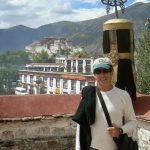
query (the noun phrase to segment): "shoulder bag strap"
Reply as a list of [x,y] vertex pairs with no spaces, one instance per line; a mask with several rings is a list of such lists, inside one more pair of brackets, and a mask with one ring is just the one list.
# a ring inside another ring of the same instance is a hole
[[[96,87],[96,89],[99,99],[101,103],[101,105],[103,109],[107,122],[109,127],[113,127],[112,124],[110,116],[105,103],[103,98],[101,92],[100,92],[98,87]],[[115,137],[113,137],[114,142],[116,142],[117,144],[118,140],[116,137]]]
[[101,103],[101,105],[103,109],[107,122],[109,127],[112,127],[112,124],[110,116],[107,109],[106,105],[102,96],[101,92],[100,92],[98,87],[96,87],[96,89],[99,99]]
[[[96,87],[96,91],[97,93],[102,106],[106,119],[109,127],[113,127],[109,114],[105,103],[102,95],[101,92],[100,92],[98,87]],[[116,142],[118,141],[116,137],[113,137],[114,142],[118,143]]]

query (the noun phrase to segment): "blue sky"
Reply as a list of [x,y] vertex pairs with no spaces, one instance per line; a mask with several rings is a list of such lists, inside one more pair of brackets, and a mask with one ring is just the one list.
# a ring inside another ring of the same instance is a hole
[[[36,28],[42,25],[62,21],[73,21],[73,22],[86,20],[100,17],[104,15],[106,15],[105,5],[101,4],[101,0],[1,0],[0,7],[0,29],[2,29],[12,27],[18,25],[24,25],[32,28]],[[125,4],[126,7],[133,4],[133,3],[140,2],[150,2],[150,0],[128,0]],[[114,9],[111,9],[111,12],[114,12]]]

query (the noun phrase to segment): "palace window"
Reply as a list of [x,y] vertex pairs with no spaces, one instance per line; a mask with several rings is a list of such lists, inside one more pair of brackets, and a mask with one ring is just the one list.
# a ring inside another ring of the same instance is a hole
[[71,90],[76,90],[76,81],[75,80],[71,80]]
[[80,92],[83,88],[84,86],[85,88],[85,81],[80,81]]
[[68,80],[64,79],[63,82],[63,89],[68,89]]
[[50,78],[50,87],[53,87],[53,78]]
[[78,72],[83,72],[83,60],[78,60]]
[[90,72],[91,72],[91,60],[86,60],[86,68],[85,69],[87,73]]
[[88,81],[88,85],[90,85],[94,86],[95,84],[95,82],[91,82],[93,81],[89,82]]
[[67,72],[71,72],[71,60],[67,60]]
[[30,83],[33,84],[33,75],[30,75]]
[[56,87],[60,87],[60,79],[56,79]]
[[24,82],[27,82],[27,75],[24,75]]

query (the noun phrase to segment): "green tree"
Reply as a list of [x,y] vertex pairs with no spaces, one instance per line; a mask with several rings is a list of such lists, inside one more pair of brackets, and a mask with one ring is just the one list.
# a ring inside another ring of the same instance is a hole
[[69,47],[67,48],[62,50],[60,54],[60,55],[64,55],[67,56],[74,51],[73,50],[73,49]]
[[145,94],[150,94],[150,68],[149,70],[150,66],[150,28],[148,28],[144,31],[143,35],[141,35],[139,36],[136,50],[136,62],[135,60],[136,67],[137,83],[136,81],[137,87],[137,91]]
[[32,62],[37,63],[51,63],[55,61],[54,56],[50,56],[47,51],[43,50],[39,53],[33,54],[31,57]]
[[29,54],[27,52],[23,51],[8,51],[6,52],[1,54],[0,57],[0,64],[1,66],[4,65],[6,66],[10,64],[14,65],[18,65],[19,66],[30,62],[29,58]]
[[85,51],[76,51],[71,54],[72,57],[83,58],[91,57],[91,54],[89,52]]
[[1,95],[6,94],[12,94],[13,92],[13,87],[12,82],[17,82],[18,76],[18,71],[21,67],[27,63],[31,62],[30,61],[29,58],[29,54],[27,52],[23,51],[9,51],[5,52],[1,54],[0,55],[0,93]]

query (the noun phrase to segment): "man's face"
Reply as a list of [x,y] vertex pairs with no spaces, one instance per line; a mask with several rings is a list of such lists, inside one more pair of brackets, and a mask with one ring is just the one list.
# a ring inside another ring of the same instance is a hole
[[107,84],[108,85],[112,83],[112,80],[113,72],[111,68],[109,69],[102,68],[98,68],[94,70],[94,77],[96,81],[97,79],[97,82],[101,85],[106,85]]

